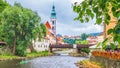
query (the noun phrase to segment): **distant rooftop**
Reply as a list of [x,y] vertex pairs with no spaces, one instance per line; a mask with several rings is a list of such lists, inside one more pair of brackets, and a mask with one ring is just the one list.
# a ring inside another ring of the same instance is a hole
[[88,35],[93,36],[98,36],[102,34],[104,32],[99,32],[97,33],[91,33]]

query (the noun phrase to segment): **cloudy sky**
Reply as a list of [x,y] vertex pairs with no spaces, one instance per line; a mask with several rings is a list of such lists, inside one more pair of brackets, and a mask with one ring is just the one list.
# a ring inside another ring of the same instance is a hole
[[57,30],[57,34],[68,35],[72,35],[72,36],[76,35],[80,35],[82,33],[89,33],[102,32],[103,30],[103,29],[102,25],[94,25],[95,21],[95,19],[90,21],[89,23],[81,23],[78,21],[74,21],[74,19],[77,15],[74,11],[73,13],[72,7],[72,3],[76,1],[82,2],[81,1],[83,0],[6,0],[9,4],[13,5],[15,1],[16,2],[21,3],[22,6],[28,8],[32,9],[34,11],[38,12],[38,13],[41,18],[41,22],[44,23],[47,21],[50,21],[50,16],[52,8],[53,2],[54,1],[55,8],[57,15],[57,24],[56,22],[57,26],[56,24]]

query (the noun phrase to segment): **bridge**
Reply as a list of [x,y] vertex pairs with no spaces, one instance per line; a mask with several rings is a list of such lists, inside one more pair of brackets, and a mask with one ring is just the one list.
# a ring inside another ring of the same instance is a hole
[[52,49],[55,48],[71,48],[75,49],[77,53],[80,53],[80,50],[83,48],[90,48],[88,47],[95,45],[93,44],[76,44],[72,45],[68,44],[53,44],[49,46],[49,52],[52,53],[53,52]]

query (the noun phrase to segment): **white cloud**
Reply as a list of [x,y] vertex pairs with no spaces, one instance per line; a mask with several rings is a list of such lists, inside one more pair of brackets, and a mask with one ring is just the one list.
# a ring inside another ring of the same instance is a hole
[[[58,22],[57,23],[57,33],[59,33],[65,35],[79,35],[83,33],[89,33],[87,34],[91,33],[102,32],[103,31],[103,27],[99,25],[90,24],[92,25],[88,24],[90,23],[85,23],[84,27],[77,27],[73,25],[68,24],[70,25],[66,24],[65,24]],[[79,22],[78,25],[81,25]],[[88,27],[88,25],[89,25],[89,26]]]
[[[75,2],[79,2],[80,3],[84,0],[54,0],[55,7],[57,15],[57,33],[65,35],[80,35],[80,34],[85,32],[85,33],[100,32],[102,31],[102,27],[98,25],[94,25],[95,19],[90,21],[89,23],[80,23],[79,21],[75,21],[73,20],[77,15],[77,14],[73,12],[72,8],[72,4]],[[21,3],[22,6],[27,8],[31,8],[33,11],[37,11],[41,18],[43,24],[44,23],[47,21],[50,21],[50,14],[52,9],[53,1],[51,0],[7,0],[9,3],[13,5],[15,1]]]

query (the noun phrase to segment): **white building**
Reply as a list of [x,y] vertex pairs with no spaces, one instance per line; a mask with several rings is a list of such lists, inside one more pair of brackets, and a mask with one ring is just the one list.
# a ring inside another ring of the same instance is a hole
[[47,37],[45,38],[44,38],[40,41],[38,41],[38,39],[34,42],[34,46],[33,44],[35,50],[39,52],[40,51],[44,51],[49,49],[50,41]]

